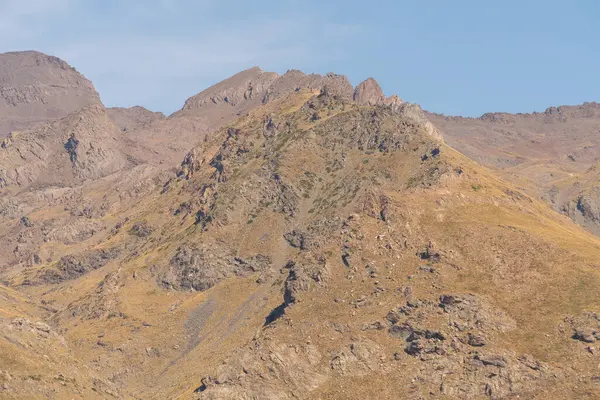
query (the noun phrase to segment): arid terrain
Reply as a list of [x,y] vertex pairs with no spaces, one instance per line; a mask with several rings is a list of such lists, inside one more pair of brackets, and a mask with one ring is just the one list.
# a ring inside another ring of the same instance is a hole
[[532,114],[487,114],[479,118],[448,117],[427,112],[395,95],[387,97],[372,77],[354,88],[343,74],[308,75],[294,69],[282,75],[250,68],[187,99],[182,109],[169,116],[142,108],[106,108],[91,83],[64,61],[37,52],[0,53],[0,398],[15,399],[594,399],[600,397],[600,236],[600,105],[563,106]]

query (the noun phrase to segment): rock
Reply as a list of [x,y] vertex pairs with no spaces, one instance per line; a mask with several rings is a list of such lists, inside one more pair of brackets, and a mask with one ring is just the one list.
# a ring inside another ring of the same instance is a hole
[[115,259],[121,254],[122,248],[118,246],[113,248],[94,250],[84,253],[70,255],[62,257],[56,265],[56,269],[49,268],[42,271],[39,275],[38,282],[43,283],[49,283],[54,284],[69,280],[75,279],[91,271],[104,267],[106,264]]
[[490,366],[495,366],[501,368],[506,368],[508,365],[506,360],[503,356],[497,355],[481,355],[479,354],[474,357],[477,360],[481,361],[483,365]]
[[403,103],[402,99],[399,96],[395,95],[391,95],[384,103],[387,105],[394,108],[402,104]]
[[30,228],[34,226],[34,225],[31,221],[27,216],[23,216],[22,218],[21,216],[20,222],[22,225],[28,228]]
[[436,268],[432,266],[427,265],[425,266],[421,266],[420,269],[421,271],[429,273],[436,273],[437,271],[437,269]]
[[600,336],[600,332],[599,332],[592,328],[586,327],[584,328],[580,328],[576,330],[574,335],[573,338],[587,343],[592,343],[596,341],[597,340],[597,336]]
[[286,268],[290,270],[284,286],[284,301],[286,305],[290,305],[298,301],[299,295],[302,292],[310,290],[312,279],[307,273],[303,266],[293,261],[289,261],[286,265]]
[[539,361],[535,360],[533,356],[526,354],[521,356],[517,358],[522,364],[531,369],[536,371],[540,371],[543,367],[543,366]]
[[410,342],[406,348],[405,347],[405,352],[410,355],[414,356],[418,355],[424,350],[424,346],[420,340],[416,340],[411,342]]
[[393,107],[394,113],[395,112],[403,118],[421,128],[433,139],[438,142],[443,142],[443,137],[439,130],[428,120],[420,106],[416,104],[402,103],[399,106]]
[[350,330],[348,326],[347,325],[335,322],[331,322],[330,325],[334,330],[340,333],[345,333],[349,331]]
[[477,347],[482,347],[482,346],[486,345],[486,341],[484,337],[483,336],[469,333],[468,336],[468,341],[467,341],[470,346]]
[[49,333],[51,329],[46,323],[40,322],[36,322],[35,327],[38,330],[45,333]]
[[441,256],[438,252],[434,251],[434,247],[433,243],[429,242],[429,243],[423,251],[418,253],[417,255],[423,260],[428,260],[431,262],[438,262],[441,260]]
[[142,221],[140,222],[136,222],[132,227],[129,232],[129,233],[133,235],[141,238],[145,238],[151,235],[153,231],[153,229],[146,221]]
[[600,315],[596,313],[587,311],[575,317],[569,319],[570,324],[573,331],[572,338],[587,343],[593,343],[600,340]]
[[393,326],[389,328],[388,332],[390,336],[398,338],[407,341],[413,336],[414,330],[408,325],[393,325]]
[[398,322],[402,319],[402,317],[398,311],[394,310],[392,310],[386,315],[386,319],[392,324],[396,324]]
[[293,247],[302,250],[309,250],[315,247],[319,244],[306,232],[299,230],[294,230],[285,234],[284,233],[284,237],[289,244]]
[[346,76],[333,73],[328,73],[323,81],[323,85],[321,91],[320,96],[327,98],[331,98],[336,99],[339,101],[351,101],[353,97],[353,90],[352,86],[348,80]]
[[361,330],[365,331],[370,330],[383,330],[385,329],[385,325],[381,322],[380,321],[376,321],[376,322],[365,324],[362,326]]
[[386,99],[381,88],[375,79],[369,78],[362,82],[355,88],[354,92],[353,99],[357,104],[362,105],[367,105],[372,106],[384,104],[386,101]]
[[163,287],[178,290],[190,290],[205,291],[229,276],[247,276],[252,273],[265,271],[271,267],[271,260],[267,257],[260,254],[247,258],[236,257],[228,251],[214,246],[194,247],[183,245],[178,248],[172,258],[166,270],[159,271],[157,278],[159,284]]
[[354,306],[355,308],[359,308],[367,306],[371,304],[371,303],[367,298],[366,296],[361,296],[361,297],[357,299],[352,301],[350,304]]

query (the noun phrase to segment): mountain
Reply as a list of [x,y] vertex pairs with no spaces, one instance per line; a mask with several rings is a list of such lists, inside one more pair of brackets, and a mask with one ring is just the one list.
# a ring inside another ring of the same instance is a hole
[[0,137],[7,136],[10,132],[29,129],[47,121],[59,119],[83,107],[101,104],[99,96],[90,81],[65,62],[55,57],[32,51],[0,54]]
[[[503,167],[501,150],[487,150],[489,125],[502,123],[483,119],[464,120],[433,115],[395,96],[387,97],[373,78],[353,88],[343,75],[308,75],[296,70],[279,76],[254,67],[190,97],[181,110],[167,117],[141,109],[106,109],[100,104],[89,105],[10,137],[0,149],[0,168],[4,182],[0,196],[0,398],[273,399],[598,398],[596,341],[600,340],[599,289],[600,239],[548,206],[538,194],[543,186],[525,169]],[[585,198],[574,207],[595,212],[590,203],[597,171],[592,158],[580,158],[576,172],[585,177]],[[525,128],[514,124],[509,129],[525,145]],[[543,156],[521,150],[533,164]],[[509,136],[497,131],[497,143],[510,143]]]
[[[479,118],[449,117],[436,114],[427,114],[432,122],[443,131],[449,144],[481,164],[496,169],[505,177],[526,190],[535,197],[545,200],[557,211],[568,215],[594,233],[600,233],[600,220],[590,208],[600,208],[599,199],[588,193],[596,191],[597,181],[594,169],[587,171],[599,162],[598,149],[600,145],[600,105],[596,103],[587,103],[577,106],[550,107],[542,113],[524,114],[488,113]],[[584,196],[587,212],[576,206]]]

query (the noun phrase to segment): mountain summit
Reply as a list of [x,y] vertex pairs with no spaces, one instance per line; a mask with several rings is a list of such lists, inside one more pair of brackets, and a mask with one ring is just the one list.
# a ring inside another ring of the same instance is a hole
[[0,54],[0,137],[8,135],[11,131],[28,129],[47,121],[61,118],[83,107],[95,104],[101,104],[99,96],[90,81],[65,62],[58,58],[33,51]]

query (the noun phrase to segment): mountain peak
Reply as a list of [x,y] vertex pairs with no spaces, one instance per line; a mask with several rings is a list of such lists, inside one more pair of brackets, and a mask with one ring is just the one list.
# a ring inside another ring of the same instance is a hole
[[353,98],[355,102],[360,105],[375,105],[383,103],[385,101],[385,97],[383,91],[378,83],[374,78],[371,77],[360,83],[355,89]]
[[263,92],[279,75],[275,73],[268,72],[264,72],[258,67],[254,67],[240,72],[202,91],[196,95],[189,98],[185,103],[182,111],[198,109],[207,106],[225,103],[231,106],[236,106],[241,102],[255,98],[257,93]]
[[64,61],[59,58],[34,51],[0,53],[0,121],[0,137],[5,136],[13,130],[30,129],[42,122],[59,119],[82,107],[92,104],[101,104],[99,96],[91,82]]

